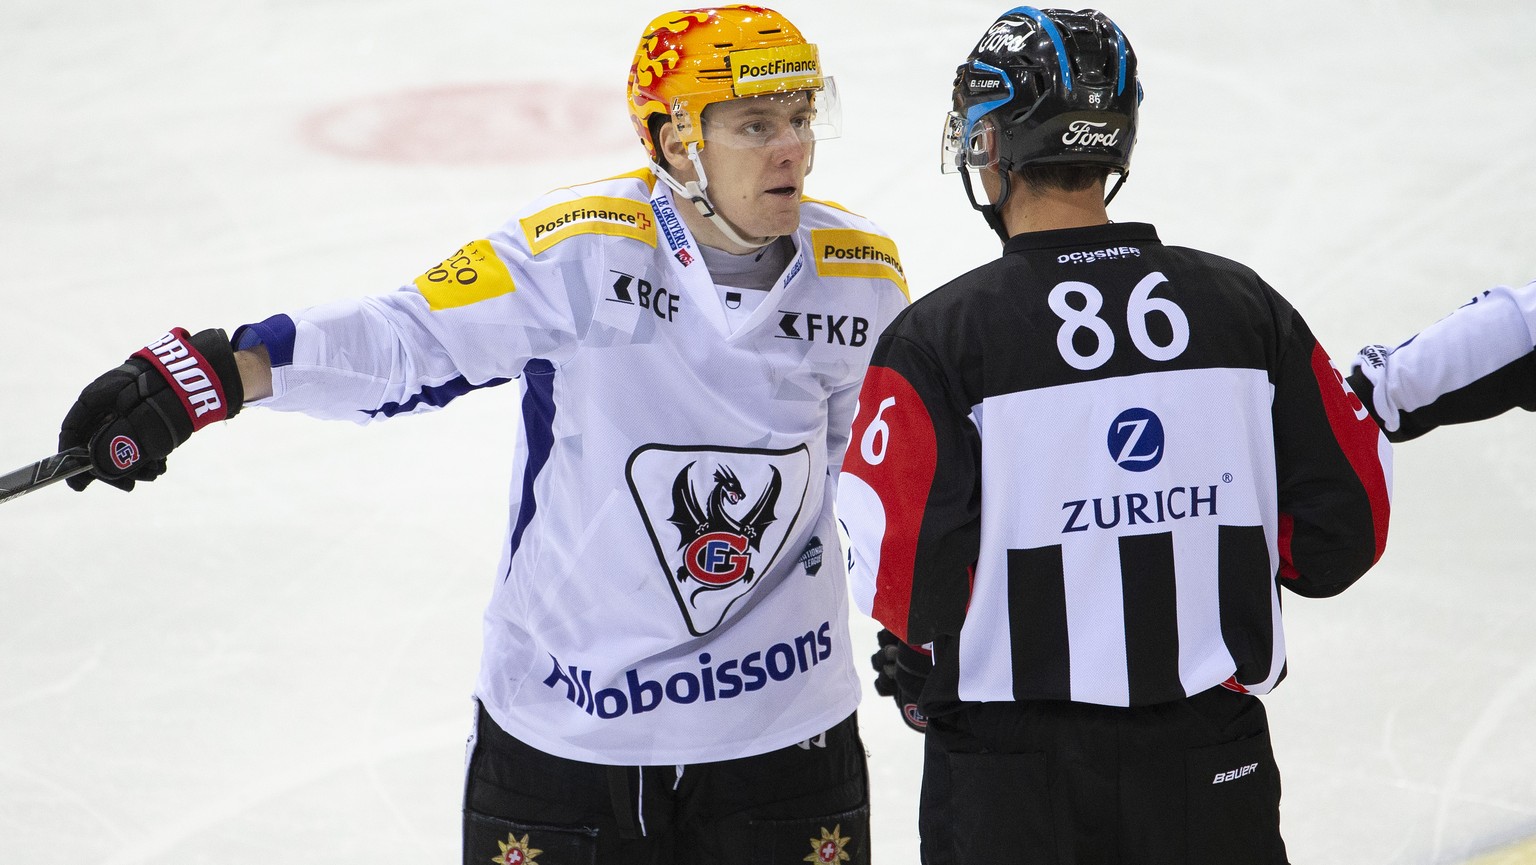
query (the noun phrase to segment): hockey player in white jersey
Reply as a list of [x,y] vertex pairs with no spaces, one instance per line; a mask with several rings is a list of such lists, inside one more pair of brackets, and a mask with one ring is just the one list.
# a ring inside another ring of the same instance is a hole
[[863,373],[878,335],[907,301],[895,245],[868,220],[802,195],[816,139],[837,131],[837,94],[815,48],[780,14],[753,6],[669,12],[647,26],[629,74],[629,109],[651,164],[633,173],[553,191],[395,292],[277,315],[234,331],[174,329],[86,388],[62,425],[61,447],[89,446],[94,470],[70,481],[81,489],[94,477],[125,490],[164,471],[166,456],[196,430],[251,405],[361,423],[436,408],[466,393],[521,379],[523,414],[504,552],[485,619],[477,727],[465,786],[464,861],[563,863],[869,861],[866,762],[854,715],[860,688],[850,657],[845,579],[831,504]]

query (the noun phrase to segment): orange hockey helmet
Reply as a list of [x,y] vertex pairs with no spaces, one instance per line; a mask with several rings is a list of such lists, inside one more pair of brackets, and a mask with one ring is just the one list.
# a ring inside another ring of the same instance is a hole
[[628,83],[629,112],[636,131],[653,161],[658,161],[650,123],[658,115],[676,122],[682,144],[703,146],[703,112],[710,104],[735,98],[804,91],[813,91],[816,116],[811,122],[814,138],[828,138],[837,135],[837,99],[832,79],[823,75],[816,46],[806,41],[798,29],[781,14],[760,6],[739,5],[678,11],[659,16],[645,29],[631,67]]

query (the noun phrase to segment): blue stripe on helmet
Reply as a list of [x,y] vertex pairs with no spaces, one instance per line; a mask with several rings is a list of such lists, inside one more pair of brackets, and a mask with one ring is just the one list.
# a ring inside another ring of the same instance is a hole
[[1126,79],[1127,59],[1127,42],[1122,31],[1114,22],[1109,22],[1116,34],[1118,58],[1117,95],[1123,94]]
[[1056,25],[1042,12],[1033,7],[1021,6],[1008,11],[1003,17],[1010,15],[1022,15],[1036,21],[1050,38],[1057,52],[1063,82],[1067,90],[1071,91],[1073,87],[1069,60],[1063,39]]
[[978,60],[972,60],[970,65],[984,71],[995,73],[1001,77],[1007,92],[999,98],[974,105],[967,110],[965,134],[968,139],[976,122],[982,117],[994,109],[1011,101],[1014,95],[1014,90],[1010,77],[1002,70]]

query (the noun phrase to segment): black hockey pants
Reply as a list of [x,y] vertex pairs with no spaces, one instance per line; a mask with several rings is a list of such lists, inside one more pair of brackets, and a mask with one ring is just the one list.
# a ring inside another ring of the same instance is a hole
[[722,865],[802,865],[807,862],[867,865],[870,861],[867,767],[855,715],[805,743],[748,758],[680,766],[606,766],[559,758],[537,750],[507,734],[481,709],[468,769],[463,834],[463,862],[467,865]]
[[968,704],[957,712],[929,719],[919,824],[924,865],[1263,865],[1284,865],[1287,860],[1279,829],[1280,779],[1271,748],[1265,711],[1258,698],[1217,687],[1184,700],[1152,706],[1125,708],[1055,701]]

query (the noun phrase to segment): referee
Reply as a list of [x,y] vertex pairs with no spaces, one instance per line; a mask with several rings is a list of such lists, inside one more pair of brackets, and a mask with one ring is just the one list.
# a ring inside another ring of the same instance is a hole
[[838,494],[859,602],[884,626],[897,697],[928,717],[920,826],[924,863],[1285,863],[1279,824],[1280,783],[1261,701],[1286,673],[1279,589],[1317,598],[1341,593],[1375,563],[1384,549],[1389,511],[1390,446],[1292,305],[1247,267],[1205,252],[1163,244],[1152,224],[1109,222],[1105,192],[1110,175],[1124,182],[1136,133],[1140,93],[1135,56],[1120,29],[1102,13],[1016,8],[992,23],[956,75],[946,131],[946,165],[959,173],[971,202],[1004,241],[1003,256],[919,298],[879,339],[862,392]]

